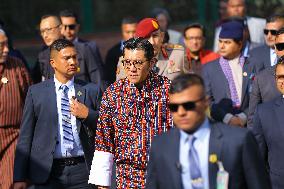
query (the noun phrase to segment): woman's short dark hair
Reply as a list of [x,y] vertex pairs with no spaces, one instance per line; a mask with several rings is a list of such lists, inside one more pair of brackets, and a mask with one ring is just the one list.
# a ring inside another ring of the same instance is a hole
[[204,90],[205,87],[204,82],[201,76],[200,76],[196,74],[183,74],[178,76],[172,80],[172,82],[170,86],[169,93],[172,94],[173,94],[181,92],[189,87],[196,85],[200,85]]
[[151,60],[154,56],[154,49],[151,43],[146,39],[139,37],[137,38],[131,38],[128,40],[124,42],[123,55],[124,57],[125,53],[125,49],[134,50],[143,50],[145,52],[145,56],[147,60]]

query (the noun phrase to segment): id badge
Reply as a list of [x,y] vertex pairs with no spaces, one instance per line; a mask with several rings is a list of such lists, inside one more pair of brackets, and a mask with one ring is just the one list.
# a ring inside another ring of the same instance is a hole
[[228,189],[229,175],[229,174],[224,168],[222,162],[218,161],[217,163],[218,165],[218,169],[219,169],[217,173],[217,189]]

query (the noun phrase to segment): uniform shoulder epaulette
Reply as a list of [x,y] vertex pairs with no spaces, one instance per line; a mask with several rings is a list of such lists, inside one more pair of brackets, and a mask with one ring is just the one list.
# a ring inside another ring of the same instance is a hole
[[181,45],[177,44],[166,44],[165,48],[169,50],[172,49],[183,49],[185,48]]

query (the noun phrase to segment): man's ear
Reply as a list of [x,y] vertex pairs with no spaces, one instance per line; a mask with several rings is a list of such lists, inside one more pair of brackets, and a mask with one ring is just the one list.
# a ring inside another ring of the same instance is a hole
[[80,28],[80,24],[77,24],[76,27],[77,34],[79,32]]
[[55,69],[56,65],[55,64],[55,60],[51,58],[49,62],[50,62],[51,67]]

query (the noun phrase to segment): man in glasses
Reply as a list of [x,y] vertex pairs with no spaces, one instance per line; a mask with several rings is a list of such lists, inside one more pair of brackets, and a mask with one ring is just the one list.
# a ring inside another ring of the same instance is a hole
[[[193,74],[186,74],[176,77],[172,82],[169,92],[169,106],[176,128],[172,129],[168,132],[154,138],[151,145],[150,156],[147,169],[146,189],[171,189],[175,188],[192,189],[226,188],[231,189],[266,189],[270,188],[268,176],[254,137],[248,130],[229,126],[221,123],[214,123],[206,117],[206,110],[209,105],[209,98],[206,94],[204,82],[200,76]],[[230,175],[225,176],[226,173]]]
[[[188,65],[185,64],[184,59],[184,49],[181,45],[173,44],[163,44],[165,33],[160,27],[157,20],[153,18],[145,18],[139,22],[137,26],[135,36],[138,37],[142,37],[146,39],[153,45],[154,49],[154,56],[159,61],[153,66],[153,70],[160,75],[165,76],[171,80],[180,74],[189,72]],[[126,75],[121,61],[119,61],[117,68],[117,75],[116,79],[118,80],[126,77]]]
[[[50,64],[50,46],[54,41],[63,37],[61,34],[61,27],[62,27],[60,19],[55,15],[46,15],[41,18],[40,25],[40,33],[45,45],[42,50],[38,55],[38,59],[35,66],[37,66],[38,72],[42,75],[42,80],[46,80],[53,77],[54,71]],[[79,63],[77,73],[74,78],[88,82],[92,82],[97,84],[101,84],[101,72],[100,67],[96,61],[95,61],[93,56],[91,52],[90,53],[90,48],[83,44],[78,43],[74,43],[76,50],[78,54],[77,58]]]
[[277,62],[277,56],[275,52],[274,47],[277,31],[284,26],[284,16],[280,15],[272,15],[266,19],[266,25],[263,31],[264,32],[265,40],[265,44],[252,50],[250,54],[249,61],[255,64],[258,68],[258,70],[261,70],[272,66],[276,64]]
[[149,151],[152,137],[167,131],[172,127],[172,121],[168,107],[168,92],[170,81],[165,77],[158,75],[152,71],[152,67],[157,63],[154,57],[154,48],[148,40],[143,38],[131,38],[124,43],[123,56],[123,63],[127,77],[117,81],[110,85],[104,94],[101,103],[99,120],[96,135],[96,149],[94,156],[89,179],[89,183],[97,185],[102,189],[108,188],[111,184],[112,163],[116,162],[116,188],[122,189],[127,188],[145,188],[146,171],[147,161],[149,157]]
[[[270,175],[271,183],[273,189],[279,189],[284,188],[284,171],[283,173],[284,167],[283,159],[284,151],[283,145],[284,139],[283,135],[284,109],[283,99],[284,97],[284,63],[283,59],[279,59],[279,60],[275,67],[275,80],[276,86],[280,93],[277,97],[270,101],[258,105],[256,110],[254,116],[252,131],[259,145],[260,150],[263,158],[267,164],[267,168]],[[270,85],[274,85],[271,82]]]
[[212,62],[206,64],[203,69],[203,75],[205,82],[207,93],[210,97],[212,101],[211,111],[211,115],[215,120],[225,122],[223,123],[242,127],[246,125],[249,99],[249,92],[254,73],[254,65],[246,61],[246,57],[241,53],[243,45],[243,24],[237,21],[223,23],[219,38],[219,52],[221,56],[220,58]]
[[62,23],[61,32],[61,33],[64,37],[66,39],[73,42],[74,43],[82,43],[87,45],[90,49],[94,57],[95,62],[99,65],[101,70],[102,70],[102,66],[103,64],[100,52],[98,47],[95,41],[89,41],[82,39],[78,37],[78,33],[80,28],[79,19],[77,14],[71,10],[67,9],[60,11],[59,15]]
[[205,30],[203,26],[198,23],[194,23],[189,25],[185,28],[183,33],[184,37],[184,43],[186,48],[185,51],[185,60],[186,64],[188,64],[190,71],[194,73],[201,74],[201,71],[202,65],[214,60],[216,60],[220,55],[209,50],[205,50],[204,48],[205,44]]
[[[258,104],[272,100],[280,94],[276,87],[275,78],[274,79],[275,69],[275,65],[273,66],[269,66],[265,69],[256,75],[252,85],[252,89],[250,95],[249,109],[248,120],[248,127],[253,127],[253,119],[256,108]],[[274,46],[273,47],[275,51],[275,53],[277,57],[276,59],[283,59],[284,55],[284,29],[283,27],[279,29],[278,30],[275,36]],[[257,56],[261,57],[261,54],[257,54]],[[261,58],[260,60],[257,61],[261,61]]]

